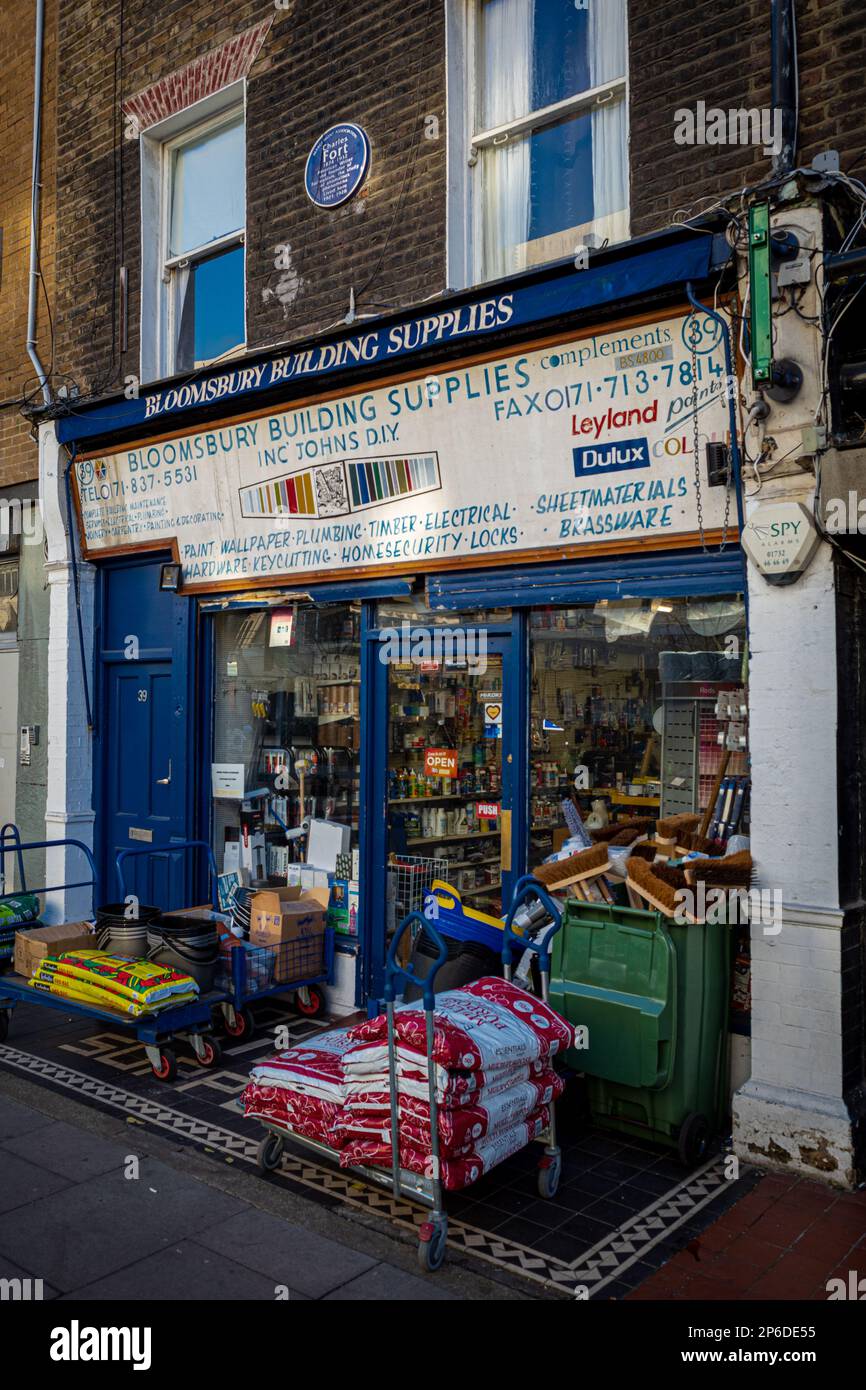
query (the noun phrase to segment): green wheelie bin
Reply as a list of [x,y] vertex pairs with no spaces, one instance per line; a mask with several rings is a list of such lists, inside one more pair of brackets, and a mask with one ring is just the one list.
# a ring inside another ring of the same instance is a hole
[[550,1004],[579,1030],[578,1045],[565,1056],[568,1065],[587,1076],[590,1109],[594,1120],[603,1126],[676,1148],[683,1163],[691,1168],[705,1156],[710,1139],[721,1129],[727,1102],[727,1029],[731,946],[728,927],[724,923],[680,925],[656,912],[568,900],[552,950]]

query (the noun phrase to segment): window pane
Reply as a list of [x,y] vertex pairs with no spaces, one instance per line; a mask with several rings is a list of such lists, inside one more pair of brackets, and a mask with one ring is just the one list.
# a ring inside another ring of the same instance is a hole
[[245,226],[245,129],[243,119],[239,118],[178,148],[172,155],[172,180],[169,254],[176,257]]
[[[603,601],[593,605],[535,610],[531,616],[531,667],[533,674],[530,735],[529,864],[534,866],[561,847],[569,835],[562,804],[575,793],[585,821],[594,813],[596,829],[625,818],[704,812],[710,801],[723,756],[728,751],[727,776],[743,779],[748,775],[747,720],[742,713],[747,665],[744,605],[740,596],[723,598],[667,598]],[[746,801],[736,820],[719,828],[719,838],[748,833]],[[625,851],[611,852],[615,874],[621,857]]]
[[181,288],[182,306],[179,316],[179,330],[175,364],[175,371],[184,371],[214,359],[245,342],[244,302],[244,247],[237,246],[224,253],[192,265],[187,272],[175,272],[185,278],[185,290]]
[[593,220],[593,116],[588,113],[531,133],[504,145],[487,147],[481,152],[484,213],[484,278],[507,274],[572,252],[581,233]]
[[[481,127],[489,128],[562,100],[591,86],[588,44],[589,24],[587,10],[577,10],[569,0],[485,0],[482,15]],[[619,10],[619,0],[615,0],[610,9]]]
[[[220,871],[246,870],[252,882],[270,877],[284,884],[291,865],[299,863],[305,851],[305,837],[287,837],[287,831],[299,829],[306,818],[327,819],[348,827],[351,848],[358,845],[360,780],[359,759],[360,728],[359,605],[300,605],[295,609],[292,624],[273,631],[271,611],[231,612],[214,617],[215,670],[213,762],[243,767],[243,790],[268,792],[252,799],[253,812],[242,810],[242,800],[216,796],[213,801],[213,848]],[[349,925],[337,923],[336,931],[349,931]]]

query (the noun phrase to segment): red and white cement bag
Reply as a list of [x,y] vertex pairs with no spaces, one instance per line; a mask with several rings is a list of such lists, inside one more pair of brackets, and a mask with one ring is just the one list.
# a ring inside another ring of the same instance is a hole
[[340,1103],[345,1097],[343,1055],[349,1043],[349,1029],[336,1029],[316,1035],[254,1066],[250,1073],[250,1081],[280,1087]]
[[[474,1104],[454,1109],[439,1109],[438,1126],[441,1150],[445,1153],[456,1155],[467,1151],[484,1138],[493,1138],[523,1120],[543,1105],[549,1105],[563,1093],[564,1081],[550,1070],[537,1080],[520,1082],[504,1091],[490,1095],[482,1093]],[[337,1122],[341,1131],[350,1139],[390,1136],[390,1110],[388,1092],[384,1092],[369,1093],[362,1105],[357,1106],[351,1098],[340,1112]],[[402,1096],[399,1107],[400,1136],[420,1148],[429,1147],[431,1130],[429,1101]]]
[[[440,1178],[445,1189],[456,1190],[469,1186],[494,1167],[521,1149],[543,1132],[549,1122],[549,1109],[543,1107],[527,1119],[491,1139],[483,1139],[469,1152],[460,1156],[440,1158]],[[392,1161],[390,1140],[360,1139],[348,1143],[340,1152],[340,1163],[344,1168],[355,1165],[390,1166]],[[434,1176],[431,1151],[404,1142],[400,1148],[400,1164],[409,1171],[429,1177]]]
[[336,1127],[340,1109],[339,1103],[291,1091],[284,1087],[249,1082],[243,1094],[244,1112],[247,1117],[257,1118],[281,1125],[299,1134],[336,1147],[344,1140],[342,1134]]
[[[543,1059],[517,1067],[504,1066],[484,1071],[462,1071],[443,1067],[434,1062],[434,1078],[438,1102],[449,1107],[472,1103],[481,1091],[490,1094],[507,1089],[519,1081],[536,1079],[544,1073],[547,1064]],[[387,1045],[375,1042],[358,1046],[347,1058],[345,1068],[346,1097],[372,1090],[388,1089],[389,1084]],[[397,1076],[399,1093],[428,1098],[428,1078],[427,1059],[422,1053],[398,1048]]]
[[[487,977],[456,990],[444,992],[435,1001],[433,1059],[444,1067],[465,1071],[490,1070],[509,1065],[515,1067],[550,1057],[572,1045],[574,1032],[570,1025],[539,999],[500,978]],[[426,1029],[424,1011],[409,1005],[398,1007],[395,1013],[395,1028],[398,1041],[408,1048],[422,1053],[426,1052]],[[387,1021],[384,1014],[349,1029],[350,1042],[361,1044],[387,1039]],[[347,1064],[356,1050],[352,1048],[346,1058]]]

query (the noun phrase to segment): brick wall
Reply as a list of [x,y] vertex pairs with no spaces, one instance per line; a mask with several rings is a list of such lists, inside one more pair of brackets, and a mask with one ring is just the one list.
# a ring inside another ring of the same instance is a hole
[[[38,382],[26,351],[29,262],[35,15],[32,0],[3,0],[0,10],[0,223],[2,231],[2,261],[0,265],[0,488],[36,478],[38,471],[37,449],[30,437],[30,428],[15,405],[25,391],[38,394]],[[41,265],[52,309],[55,291],[54,113],[56,94],[56,0],[47,0],[44,49],[42,178]],[[39,353],[47,369],[52,355],[45,295],[39,294],[37,330]]]
[[[248,346],[257,348],[326,329],[344,319],[353,287],[359,314],[418,302],[444,288],[445,138],[424,139],[424,117],[445,110],[444,0],[379,0],[375,3],[285,0],[286,9],[255,0],[205,6],[194,0],[96,0],[59,0],[64,99],[59,116],[60,165],[57,184],[61,210],[58,366],[87,390],[116,391],[138,367],[140,285],[139,146],[122,138],[120,103],[266,19],[274,20],[249,74],[247,90],[248,205],[247,238]],[[681,106],[768,107],[770,100],[770,0],[690,0],[629,0],[632,234],[637,236],[665,226],[682,208],[692,212],[770,172],[770,160],[751,146],[690,148],[673,142],[674,113]],[[801,96],[801,156],[805,160],[829,144],[841,150],[843,168],[856,169],[863,147],[857,74],[866,34],[866,10],[848,0],[798,0]],[[330,214],[311,207],[303,190],[303,165],[315,136],[338,118],[354,118],[368,130],[373,146],[372,172],[362,195]],[[122,263],[129,273],[129,347],[123,358],[119,351],[118,270]],[[291,269],[275,268],[276,248],[290,246]]]
[[[690,147],[674,143],[674,111],[703,99],[709,108],[770,108],[770,0],[688,0],[629,0],[631,229],[635,237],[664,226],[682,208],[692,212],[771,174],[771,159],[749,146]],[[799,163],[808,164],[816,153],[829,147],[839,150],[842,169],[862,176],[864,152],[861,69],[866,38],[866,8],[855,0],[797,0],[798,47],[800,84]]]
[[[121,12],[118,0],[60,1],[64,92],[57,139],[68,156],[61,161],[57,188],[63,220],[60,242],[60,364],[84,389],[119,390],[127,373],[137,373],[140,292],[139,145],[123,139],[119,103],[273,14],[273,23],[247,82],[247,334],[250,348],[298,338],[345,317],[353,285],[359,314],[419,301],[443,288],[445,139],[425,140],[423,117],[432,111],[444,117],[444,24],[441,0],[380,0],[370,5],[307,0],[282,10],[256,0],[206,7],[194,0],[164,0],[156,15],[151,0],[123,0],[123,68],[116,85],[112,56],[120,41]],[[366,128],[372,142],[372,171],[361,197],[330,213],[312,207],[303,189],[304,164],[315,137],[339,118],[355,120]],[[121,263],[129,270],[129,350],[120,356],[117,281]],[[291,246],[291,272],[275,268],[278,245]]]

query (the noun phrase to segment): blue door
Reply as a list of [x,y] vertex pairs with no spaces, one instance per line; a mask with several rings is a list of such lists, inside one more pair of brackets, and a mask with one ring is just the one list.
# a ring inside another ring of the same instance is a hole
[[116,902],[119,894],[115,866],[119,850],[148,848],[154,852],[125,860],[125,886],[144,903],[167,908],[189,906],[193,867],[187,854],[171,851],[171,844],[191,838],[190,751],[194,741],[191,683],[190,602],[159,588],[160,562],[146,561],[105,569],[100,580],[100,620],[97,633],[101,670],[101,700],[98,721],[97,847],[102,851],[104,898]]

